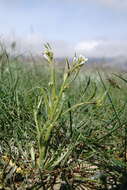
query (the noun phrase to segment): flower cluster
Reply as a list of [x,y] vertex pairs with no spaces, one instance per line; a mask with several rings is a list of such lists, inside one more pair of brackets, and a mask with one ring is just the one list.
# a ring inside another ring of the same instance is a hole
[[53,61],[54,55],[51,48],[49,44],[47,44],[49,43],[45,44],[45,48],[46,48],[43,54],[44,58],[50,63]]
[[73,61],[75,63],[77,63],[81,66],[88,61],[88,58],[84,57],[86,56],[80,55],[77,57],[78,56],[74,56]]
[[44,53],[44,58],[49,62],[51,62],[53,59],[53,52],[48,50],[45,50]]

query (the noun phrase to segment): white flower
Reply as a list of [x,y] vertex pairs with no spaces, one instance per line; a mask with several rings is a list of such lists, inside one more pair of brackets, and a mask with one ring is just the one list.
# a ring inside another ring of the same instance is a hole
[[47,49],[48,50],[45,50],[43,55],[45,59],[49,62],[53,60],[53,52]]
[[77,62],[78,60],[79,59],[75,56],[74,55],[73,62]]
[[82,55],[79,55],[78,60],[79,64],[81,65],[87,62],[88,60],[89,59]]
[[80,65],[80,66],[87,62],[88,60],[88,58],[87,58],[82,55],[77,56],[79,57],[75,56],[74,55],[73,62],[74,63],[76,63]]

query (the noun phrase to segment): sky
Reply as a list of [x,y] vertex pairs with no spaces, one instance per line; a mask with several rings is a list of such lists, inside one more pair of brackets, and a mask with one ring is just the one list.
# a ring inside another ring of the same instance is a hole
[[127,57],[127,0],[35,0],[0,0],[0,40],[5,42],[7,46],[13,42],[11,41],[16,41],[17,45],[17,50],[23,53],[28,52],[41,54],[43,47],[44,43],[49,42],[53,48],[57,57],[69,56],[73,56],[76,52],[79,54],[83,54],[89,57],[113,57],[122,56]]

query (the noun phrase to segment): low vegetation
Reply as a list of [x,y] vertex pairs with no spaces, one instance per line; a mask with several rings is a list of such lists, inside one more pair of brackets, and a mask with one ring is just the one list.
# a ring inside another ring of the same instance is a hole
[[9,56],[4,48],[1,49],[0,56],[0,149],[0,190],[13,189],[23,189],[63,190],[86,189],[91,190],[95,189],[100,190],[105,189],[120,189],[121,185],[125,183],[127,174],[126,168],[127,152],[127,116],[127,95],[126,86],[127,84],[126,73],[111,73],[99,71],[93,71],[89,75],[85,69],[85,65],[89,64],[87,58],[75,55],[71,61],[65,58],[65,66],[60,68],[55,66],[56,62],[54,58],[53,52],[49,44],[46,44],[42,64],[36,62],[28,63],[18,58]]

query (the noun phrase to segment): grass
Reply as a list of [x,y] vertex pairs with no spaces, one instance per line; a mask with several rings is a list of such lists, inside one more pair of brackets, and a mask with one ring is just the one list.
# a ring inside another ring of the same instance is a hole
[[47,60],[43,60],[41,64],[35,63],[28,64],[17,58],[10,57],[4,48],[1,50],[0,59],[0,138],[1,142],[0,147],[0,188],[4,189],[78,189],[82,188],[93,189],[119,189],[121,184],[125,182],[126,172],[126,160],[127,144],[126,139],[127,133],[126,128],[127,120],[126,118],[127,110],[126,106],[127,100],[126,84],[127,86],[126,74],[116,73],[111,74],[100,71],[88,74],[85,70],[85,57],[76,57],[72,61],[65,60],[65,71],[63,68],[55,67],[55,61],[51,47],[47,44],[45,47],[45,56]]

